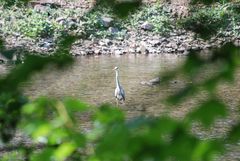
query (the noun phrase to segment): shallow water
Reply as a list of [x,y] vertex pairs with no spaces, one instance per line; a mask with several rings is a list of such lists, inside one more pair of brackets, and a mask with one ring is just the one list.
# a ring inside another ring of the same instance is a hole
[[[80,99],[94,105],[99,105],[103,103],[109,103],[116,105],[114,96],[115,84],[115,73],[112,69],[116,66],[118,66],[120,70],[120,84],[124,87],[126,95],[126,103],[119,106],[127,113],[128,118],[137,116],[142,114],[147,115],[157,115],[166,114],[178,118],[183,118],[185,114],[200,102],[205,100],[208,96],[204,90],[195,96],[188,99],[176,107],[172,108],[167,107],[163,102],[167,95],[172,94],[190,82],[182,77],[177,78],[168,85],[164,87],[160,86],[151,87],[142,85],[141,82],[150,80],[158,76],[160,72],[165,72],[171,69],[179,67],[186,57],[181,57],[173,55],[127,55],[118,57],[114,56],[82,57],[78,58],[72,66],[62,70],[57,70],[53,67],[50,67],[41,73],[34,75],[31,81],[23,84],[23,88],[26,95],[33,99],[42,96],[47,96],[59,98],[63,98],[69,96]],[[240,91],[240,72],[236,72],[236,82],[232,85],[222,83],[218,90],[219,96],[223,99],[225,103],[229,105],[233,113],[236,112],[236,108],[240,101],[238,95]],[[209,69],[201,76],[199,75],[197,79],[202,79],[207,76],[211,75],[216,71]],[[232,118],[239,118],[236,114]]]
[[[54,67],[50,67],[41,73],[34,75],[31,81],[27,83],[24,83],[22,87],[26,95],[33,99],[42,96],[49,96],[59,98],[63,98],[67,96],[71,96],[82,100],[91,104],[98,105],[105,103],[110,103],[115,105],[114,91],[115,87],[115,73],[112,69],[117,65],[120,69],[120,82],[125,89],[126,97],[126,103],[119,106],[126,112],[128,118],[135,117],[141,115],[149,115],[153,116],[166,115],[181,119],[192,107],[197,106],[200,102],[205,100],[208,96],[204,91],[173,108],[168,107],[162,102],[166,96],[173,93],[188,83],[185,79],[178,78],[165,87],[158,86],[152,87],[142,85],[141,82],[150,80],[158,76],[159,72],[164,72],[177,67],[184,61],[185,57],[180,57],[173,55],[127,55],[118,57],[114,56],[84,57],[78,58],[72,66],[60,71],[55,69]],[[228,118],[217,121],[213,128],[207,131],[203,130],[197,124],[192,131],[203,138],[220,137],[224,136],[228,130],[228,127],[236,122],[239,118],[238,106],[240,102],[239,92],[240,94],[240,71],[238,71],[236,75],[236,80],[233,85],[225,84],[221,85],[218,89],[218,94],[229,107],[230,115]],[[219,160],[239,161],[240,157],[240,144],[233,146],[229,146],[229,153]],[[207,74],[211,75],[212,72],[206,71]]]
[[[30,98],[36,98],[40,96],[48,96],[60,98],[67,96],[71,96],[92,104],[97,105],[104,103],[110,103],[114,105],[116,104],[114,96],[115,84],[115,71],[111,70],[116,66],[118,66],[120,70],[120,84],[124,87],[126,95],[126,103],[120,106],[129,113],[136,113],[141,114],[143,111],[146,112],[146,108],[150,108],[159,107],[158,87],[150,87],[142,85],[141,82],[150,80],[158,76],[158,72],[169,70],[167,69],[176,67],[184,58],[179,58],[176,56],[171,55],[167,56],[159,56],[155,55],[141,56],[131,55],[127,56],[114,57],[110,56],[88,57],[81,57],[77,59],[73,66],[61,71],[49,69],[40,74],[35,75],[31,82],[23,84],[26,95],[30,96]],[[165,95],[162,91],[160,95]]]

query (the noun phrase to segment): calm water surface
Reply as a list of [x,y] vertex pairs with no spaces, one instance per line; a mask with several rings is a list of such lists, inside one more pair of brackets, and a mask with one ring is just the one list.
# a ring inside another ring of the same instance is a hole
[[[115,105],[114,91],[115,89],[115,73],[112,69],[117,65],[120,69],[120,82],[125,89],[126,97],[126,103],[120,107],[130,113],[139,113],[148,111],[147,109],[159,107],[159,96],[158,87],[150,87],[141,85],[141,82],[150,80],[156,77],[160,71],[165,71],[177,66],[184,58],[179,58],[176,56],[171,55],[167,56],[137,56],[131,55],[129,56],[113,57],[109,56],[91,57],[82,57],[77,59],[74,65],[65,70],[60,71],[50,68],[45,71],[41,74],[38,74],[33,77],[32,81],[24,84],[25,93],[32,98],[36,98],[40,96],[48,96],[60,98],[67,96],[75,97],[92,104],[97,105],[104,103],[110,103]],[[164,91],[162,91],[159,95],[164,95]],[[165,92],[170,93],[167,89]]]
[[[176,80],[167,87],[161,88],[144,86],[139,82],[150,80],[156,77],[160,71],[162,72],[178,66],[184,61],[185,57],[179,57],[172,55],[158,56],[154,55],[142,56],[128,55],[130,56],[122,56],[118,57],[112,56],[86,57],[77,58],[74,65],[62,71],[55,70],[52,66],[41,74],[35,75],[30,82],[24,84],[23,87],[26,95],[33,99],[42,96],[49,96],[59,98],[70,96],[80,99],[91,104],[98,105],[108,102],[108,103],[115,104],[114,92],[115,86],[115,73],[112,69],[117,65],[120,69],[120,81],[126,92],[126,103],[120,106],[127,114],[127,118],[135,117],[141,115],[155,115],[155,116],[167,114],[181,119],[191,108],[199,104],[199,102],[204,101],[208,96],[204,91],[195,96],[176,107],[172,108],[167,107],[162,102],[165,96],[173,93],[189,82],[180,79]],[[200,137],[216,137],[225,135],[228,130],[229,125],[234,124],[239,118],[239,112],[237,108],[240,101],[240,72],[238,70],[235,83],[231,86],[227,84],[221,85],[218,89],[219,95],[229,107],[230,111],[230,115],[229,118],[219,120],[211,130],[205,131],[197,126],[193,131],[197,133]],[[239,161],[240,159],[240,144],[229,147],[229,152],[220,160]],[[206,70],[206,73],[210,75],[212,73]]]

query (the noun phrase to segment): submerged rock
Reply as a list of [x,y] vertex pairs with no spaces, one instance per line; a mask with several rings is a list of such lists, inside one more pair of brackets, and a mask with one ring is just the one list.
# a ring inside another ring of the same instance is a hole
[[152,79],[148,81],[144,81],[140,82],[142,85],[146,85],[150,86],[157,85],[160,83],[160,78],[158,77],[153,79]]

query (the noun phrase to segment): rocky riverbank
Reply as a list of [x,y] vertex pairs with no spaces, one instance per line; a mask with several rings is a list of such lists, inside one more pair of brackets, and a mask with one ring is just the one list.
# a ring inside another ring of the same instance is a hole
[[114,54],[114,55],[133,54],[173,54],[186,55],[191,50],[202,50],[214,48],[222,45],[227,42],[233,42],[239,45],[239,39],[235,37],[214,37],[207,41],[200,38],[196,37],[194,33],[183,30],[177,30],[169,35],[171,36],[165,37],[161,36],[152,34],[140,33],[130,33],[130,38],[128,39],[117,40],[105,39],[85,40],[78,44],[73,46],[72,53],[74,56],[87,55]]
[[[73,44],[71,52],[73,56],[76,56],[110,54],[118,55],[129,54],[174,54],[185,55],[191,50],[200,50],[209,49],[220,46],[227,42],[233,42],[237,45],[239,45],[240,39],[237,37],[228,36],[230,37],[214,37],[207,41],[203,39],[197,37],[195,33],[189,31],[183,30],[176,30],[166,37],[157,35],[143,31],[139,33],[133,32],[128,32],[129,38],[125,39],[114,39],[104,38],[100,39],[96,38],[84,40],[80,40]],[[56,45],[53,39],[42,39],[37,41],[30,39],[11,36],[5,39],[6,44],[9,48],[13,48],[11,47],[22,49],[20,48],[28,49],[31,51],[35,51],[44,54],[51,54],[55,49]]]
[[[175,16],[166,4],[154,8],[151,6],[146,6],[147,9],[142,9],[141,13],[137,13],[131,17],[133,20],[120,21],[109,15],[108,13],[101,16],[98,12],[94,13],[84,17],[84,12],[70,13],[71,9],[66,11],[69,15],[61,17],[61,8],[56,10],[42,4],[42,5],[30,9],[31,15],[45,15],[46,10],[50,16],[48,16],[49,25],[58,24],[48,31],[54,34],[45,33],[45,30],[37,29],[41,33],[38,35],[33,35],[31,27],[36,25],[28,26],[23,26],[30,28],[27,32],[20,27],[10,32],[6,32],[6,29],[11,22],[17,19],[24,21],[26,12],[22,12],[22,16],[18,17],[16,16],[7,20],[2,15],[0,22],[0,26],[3,28],[0,33],[8,48],[25,49],[43,54],[51,54],[56,48],[59,31],[76,35],[84,34],[86,38],[77,40],[72,46],[71,53],[74,56],[110,54],[118,55],[129,54],[174,54],[185,55],[191,50],[204,50],[219,46],[227,42],[233,42],[238,45],[240,40],[239,36],[240,28],[235,26],[234,31],[230,26],[222,30],[214,36],[212,36],[207,39],[203,39],[197,34],[178,25],[179,18]],[[145,14],[147,14],[146,18],[138,18]],[[35,38],[29,36],[31,33]],[[156,9],[158,12],[154,13]]]

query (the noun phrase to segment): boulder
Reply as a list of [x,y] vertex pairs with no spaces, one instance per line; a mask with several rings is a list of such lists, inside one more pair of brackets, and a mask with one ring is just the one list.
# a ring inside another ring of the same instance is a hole
[[101,17],[100,22],[103,26],[107,28],[110,27],[113,21],[113,19],[109,17]]
[[160,82],[160,78],[158,77],[153,79],[152,79],[148,81],[145,81],[139,82],[143,85],[151,86],[158,85]]
[[141,26],[141,29],[150,31],[153,30],[154,27],[151,23],[147,22],[143,22],[145,23],[141,24],[140,28]]
[[118,28],[114,27],[109,27],[108,31],[112,34],[117,34],[115,33],[119,32]]

